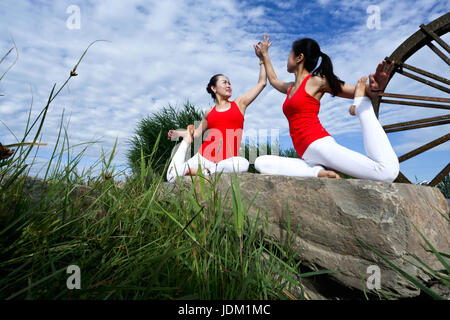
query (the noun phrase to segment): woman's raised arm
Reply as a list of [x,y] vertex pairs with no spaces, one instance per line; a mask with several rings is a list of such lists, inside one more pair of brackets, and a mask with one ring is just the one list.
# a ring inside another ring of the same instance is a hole
[[[259,78],[257,84],[245,93],[237,98],[235,100],[241,111],[244,114],[247,107],[252,103],[265,87],[267,83],[267,76],[264,64],[260,62],[260,69]],[[254,45],[255,53],[258,58],[262,61],[262,53],[260,49],[257,45]]]
[[269,43],[270,34],[266,37],[264,33],[263,37],[263,41],[259,41],[258,44],[262,53],[262,55],[268,79],[271,85],[276,89],[282,93],[287,94],[289,88],[295,84],[292,82],[284,82],[278,79],[270,60],[268,52],[269,47],[271,46],[272,42]]

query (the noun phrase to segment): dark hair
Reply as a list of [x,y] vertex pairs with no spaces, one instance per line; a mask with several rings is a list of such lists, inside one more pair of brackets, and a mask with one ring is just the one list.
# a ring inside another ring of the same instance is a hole
[[[333,68],[331,60],[325,53],[321,52],[320,48],[318,44],[314,39],[308,38],[303,38],[293,42],[292,46],[292,50],[295,56],[299,56],[302,52],[304,55],[304,66],[306,70],[314,75],[318,74],[326,77],[331,89],[333,97],[342,91],[341,87],[341,83],[344,84],[344,81],[340,80],[333,72]],[[318,61],[319,57],[323,58],[322,59],[321,64],[316,68]]]
[[217,74],[212,77],[211,78],[206,88],[207,92],[211,95],[214,100],[216,99],[216,95],[212,89],[211,90],[211,86],[216,86],[217,82],[219,76],[223,76],[223,74]]

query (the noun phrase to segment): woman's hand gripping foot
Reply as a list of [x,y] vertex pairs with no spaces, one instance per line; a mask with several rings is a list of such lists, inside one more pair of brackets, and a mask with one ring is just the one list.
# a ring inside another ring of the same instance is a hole
[[[354,97],[361,97],[365,96],[365,92],[367,77],[365,76],[358,80],[358,81],[355,88],[355,93]],[[355,110],[355,106],[356,105],[352,104],[349,109],[349,113],[353,116],[357,115],[356,114]]]

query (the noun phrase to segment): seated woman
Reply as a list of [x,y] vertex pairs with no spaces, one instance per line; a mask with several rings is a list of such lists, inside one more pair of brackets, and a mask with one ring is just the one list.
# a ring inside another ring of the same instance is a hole
[[[248,159],[238,156],[241,142],[245,111],[250,104],[260,93],[266,85],[267,78],[260,48],[254,44],[255,53],[260,60],[260,71],[258,83],[247,92],[237,98],[233,101],[229,101],[232,94],[231,84],[228,78],[221,74],[214,75],[210,80],[206,89],[215,101],[215,106],[206,112],[200,125],[195,129],[193,125],[189,125],[187,130],[170,130],[167,138],[173,140],[179,137],[183,138],[169,165],[167,172],[167,181],[174,182],[177,176],[197,174],[198,164],[202,169],[203,173],[208,175],[217,171],[230,172],[243,172],[248,170],[249,164]],[[204,130],[208,130],[208,134],[199,151],[189,160],[185,161],[186,152],[195,138],[202,137]]]
[[[333,68],[330,58],[320,50],[319,46],[315,40],[308,38],[304,38],[293,42],[287,64],[287,71],[295,74],[295,82],[283,82],[278,79],[269,59],[268,50],[271,44],[264,34],[264,39],[257,44],[261,49],[270,84],[279,91],[287,95],[283,107],[283,111],[289,122],[290,135],[300,159],[288,158],[271,155],[265,155],[258,157],[255,161],[255,167],[260,173],[294,176],[340,178],[333,169],[357,178],[391,182],[395,180],[399,172],[399,161],[386,135],[375,114],[369,97],[375,97],[386,85],[394,65],[393,61],[388,71],[384,72],[385,61],[379,64],[375,74],[370,76],[371,86],[366,86],[367,77],[362,77],[355,87],[343,83],[333,72]],[[362,129],[366,156],[339,145],[335,140],[321,125],[318,116],[320,105],[320,100],[325,93],[354,99],[353,104],[349,110],[350,114],[358,116]],[[316,69],[319,57],[323,58],[320,66]]]

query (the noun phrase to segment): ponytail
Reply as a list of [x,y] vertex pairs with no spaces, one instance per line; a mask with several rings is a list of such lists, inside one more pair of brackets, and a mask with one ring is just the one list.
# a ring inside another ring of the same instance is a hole
[[[341,84],[344,84],[344,81],[340,80],[333,72],[333,67],[330,57],[321,51],[318,43],[314,39],[308,38],[303,38],[293,42],[292,47],[295,57],[303,53],[305,57],[304,66],[306,70],[314,75],[318,75],[325,76],[332,92],[332,95],[335,96],[342,91]],[[319,57],[322,58],[320,66],[316,68],[318,61]]]
[[320,52],[320,56],[322,59],[321,64],[313,71],[313,75],[317,75],[318,74],[326,77],[327,80],[330,86],[332,93],[333,96],[335,96],[342,91],[341,84],[344,84],[344,81],[340,80],[334,73],[333,70],[333,66],[331,60],[328,55],[322,52]]

